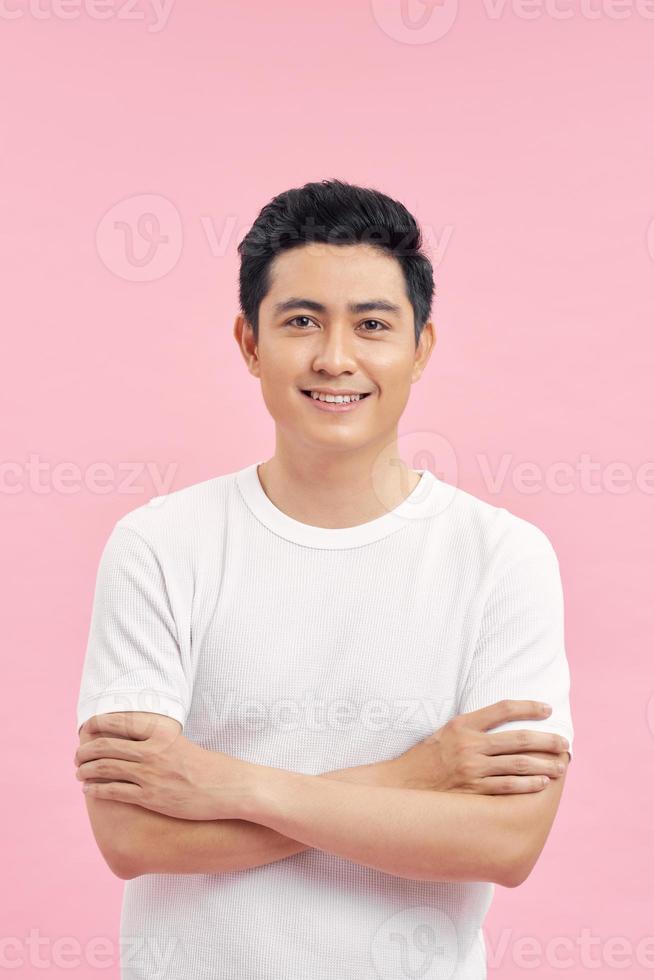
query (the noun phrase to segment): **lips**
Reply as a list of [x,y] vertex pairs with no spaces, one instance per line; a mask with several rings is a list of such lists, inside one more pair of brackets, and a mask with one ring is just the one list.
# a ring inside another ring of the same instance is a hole
[[[372,394],[370,392],[366,392],[366,393],[361,392],[359,393],[359,398],[362,399],[366,397],[370,394]],[[302,390],[301,388],[302,393],[306,395],[307,397],[311,398],[312,396],[310,390]]]

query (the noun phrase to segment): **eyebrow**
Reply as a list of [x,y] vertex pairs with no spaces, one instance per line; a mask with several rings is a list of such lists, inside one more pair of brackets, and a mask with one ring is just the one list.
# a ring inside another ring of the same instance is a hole
[[[381,311],[400,315],[402,311],[399,306],[385,299],[379,298],[357,303],[348,304],[347,310],[354,314]],[[328,311],[325,305],[317,301],[301,297],[289,297],[291,298],[276,303],[273,309],[274,316],[299,307],[305,308],[324,315]]]

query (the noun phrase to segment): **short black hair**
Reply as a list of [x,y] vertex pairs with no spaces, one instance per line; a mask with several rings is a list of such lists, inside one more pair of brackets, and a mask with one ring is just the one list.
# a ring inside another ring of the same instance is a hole
[[362,243],[383,250],[397,258],[403,271],[407,294],[414,313],[415,343],[417,347],[422,330],[430,315],[434,289],[433,269],[429,258],[424,254],[421,229],[413,216],[404,205],[378,190],[358,186],[336,179],[307,183],[279,194],[262,208],[251,228],[237,246],[241,259],[239,278],[239,298],[242,314],[252,327],[254,338],[258,341],[259,307],[270,288],[270,265],[279,252],[315,242],[339,245]]

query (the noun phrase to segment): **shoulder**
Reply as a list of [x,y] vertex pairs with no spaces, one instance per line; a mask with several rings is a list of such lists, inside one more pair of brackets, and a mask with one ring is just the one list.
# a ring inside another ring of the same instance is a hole
[[438,514],[441,531],[447,531],[449,539],[471,557],[473,553],[484,563],[492,566],[497,571],[519,559],[533,555],[557,560],[555,549],[548,535],[542,527],[504,507],[494,504],[463,489],[438,480],[439,488],[439,499],[443,502]]
[[224,514],[235,489],[235,473],[228,473],[153,497],[148,501],[129,511],[116,521],[115,528],[134,532],[147,542],[154,550],[174,551],[201,543],[224,526]]

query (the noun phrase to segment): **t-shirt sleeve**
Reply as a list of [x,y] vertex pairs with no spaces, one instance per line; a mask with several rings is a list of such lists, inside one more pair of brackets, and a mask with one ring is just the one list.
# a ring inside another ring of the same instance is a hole
[[90,628],[77,705],[77,728],[93,715],[119,711],[139,711],[163,714],[174,718],[184,725],[190,708],[190,689],[183,666],[174,618],[161,565],[153,548],[139,532],[118,522],[112,530],[101,555],[97,573]]
[[571,760],[574,732],[569,701],[570,675],[564,640],[564,603],[558,559],[549,539],[538,529],[538,548],[519,548],[490,589],[485,603],[475,650],[460,702],[459,713],[470,712],[504,699],[531,699],[551,704],[552,710],[548,717],[508,721],[486,731],[495,732],[522,729],[538,730],[560,734],[568,740]]

